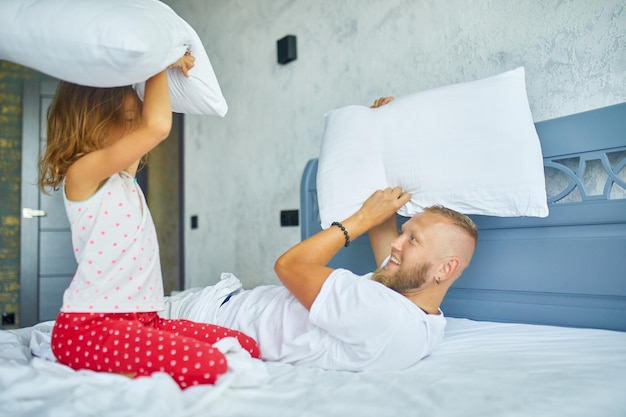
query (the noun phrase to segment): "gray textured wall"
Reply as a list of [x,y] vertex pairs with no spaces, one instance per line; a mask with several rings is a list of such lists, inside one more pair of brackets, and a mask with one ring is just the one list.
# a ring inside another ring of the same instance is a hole
[[[521,65],[526,68],[528,93],[535,121],[539,121],[626,101],[626,16],[624,0],[445,0],[169,0],[165,1],[196,29],[204,43],[231,109],[225,119],[187,115],[185,123],[185,215],[199,215],[199,229],[191,231],[186,223],[186,257],[187,287],[214,283],[222,271],[234,272],[247,286],[277,282],[272,269],[276,257],[299,240],[299,229],[279,227],[279,210],[299,208],[299,178],[307,160],[318,155],[325,111],[353,103],[368,104],[381,95],[401,95],[445,85],[487,77]],[[298,59],[284,67],[276,63],[276,40],[289,33],[298,36]]]

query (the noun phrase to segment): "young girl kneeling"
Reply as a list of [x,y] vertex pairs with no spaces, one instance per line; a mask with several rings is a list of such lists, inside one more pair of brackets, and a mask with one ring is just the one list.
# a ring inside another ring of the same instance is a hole
[[[183,388],[199,384],[213,384],[228,368],[225,356],[211,345],[224,337],[236,337],[244,348],[256,359],[261,355],[255,340],[240,332],[218,326],[182,320],[163,320],[156,313],[165,307],[158,245],[155,227],[142,192],[136,183],[135,176],[141,159],[169,135],[172,118],[167,76],[165,70],[147,80],[143,104],[132,87],[96,88],[61,82],[48,112],[47,147],[41,162],[40,188],[62,188],[67,215],[71,224],[73,247],[78,266],[70,286],[65,291],[62,306],[52,332],[52,349],[58,361],[73,368],[125,374],[137,377],[165,371]],[[172,65],[187,73],[193,66],[194,58],[188,54]]]

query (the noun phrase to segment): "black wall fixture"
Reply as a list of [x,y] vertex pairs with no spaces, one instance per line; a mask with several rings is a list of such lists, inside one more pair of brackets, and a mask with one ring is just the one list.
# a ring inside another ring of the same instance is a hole
[[282,64],[286,64],[296,59],[297,57],[297,49],[296,36],[292,35],[287,35],[277,41],[277,59],[278,63]]

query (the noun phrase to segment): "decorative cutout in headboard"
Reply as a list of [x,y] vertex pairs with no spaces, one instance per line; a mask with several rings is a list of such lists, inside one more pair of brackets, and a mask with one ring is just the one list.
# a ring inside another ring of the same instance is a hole
[[587,201],[601,199],[621,199],[626,198],[626,150],[619,150],[615,151],[607,151],[587,152],[575,156],[544,159],[548,197],[548,204]]

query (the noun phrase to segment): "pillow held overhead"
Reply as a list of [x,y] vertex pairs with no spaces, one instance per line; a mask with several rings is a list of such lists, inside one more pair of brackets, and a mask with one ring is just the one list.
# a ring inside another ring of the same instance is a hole
[[168,70],[172,107],[175,112],[224,116],[227,111],[227,106],[208,56],[197,33],[168,6],[157,0],[0,0],[0,58],[29,67],[56,78],[78,84],[99,87],[133,85],[142,98],[145,80],[166,68],[182,56],[188,48],[197,60],[187,79],[177,68]]
[[548,212],[542,152],[529,106],[526,90],[524,67],[519,68],[485,79],[433,89],[401,97],[386,105],[376,109],[360,106],[347,106],[326,113],[317,176],[318,201],[322,228],[328,228],[333,221],[342,221],[357,211],[365,200],[377,189],[400,186],[412,196],[410,201],[397,212],[402,216],[411,216],[432,205],[440,204],[463,213],[508,217],[525,216],[546,217]]

